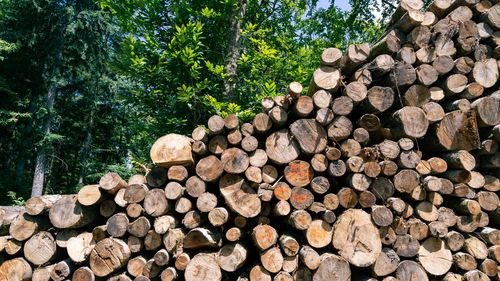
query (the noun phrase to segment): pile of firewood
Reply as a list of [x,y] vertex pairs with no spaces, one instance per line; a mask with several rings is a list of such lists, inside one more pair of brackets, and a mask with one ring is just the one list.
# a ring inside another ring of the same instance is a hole
[[235,115],[210,117],[207,126],[194,129],[191,138],[170,134],[158,139],[151,148],[151,157],[155,165],[146,175],[136,175],[125,181],[116,173],[105,174],[98,184],[85,186],[75,195],[54,195],[31,198],[24,208],[4,209],[0,217],[1,232],[0,243],[0,280],[179,280],[199,281],[224,280],[278,281],[383,280],[387,281],[464,280],[498,280],[500,269],[500,203],[498,194],[500,189],[500,92],[499,88],[500,48],[500,5],[497,0],[435,0],[424,12],[421,0],[402,0],[392,18],[390,28],[377,43],[350,46],[345,54],[334,48],[326,49],[321,56],[321,67],[315,71],[306,94],[298,82],[290,83],[287,94],[262,100],[263,112],[256,115],[252,123],[241,124]]

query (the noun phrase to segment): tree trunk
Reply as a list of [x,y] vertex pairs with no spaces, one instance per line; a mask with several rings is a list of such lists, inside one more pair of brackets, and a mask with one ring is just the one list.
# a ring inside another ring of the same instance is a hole
[[228,51],[228,56],[227,63],[225,67],[227,77],[224,80],[224,94],[227,98],[227,100],[232,100],[234,96],[234,92],[236,85],[237,65],[237,61],[240,55],[240,35],[241,23],[245,15],[247,7],[247,0],[239,0],[238,10],[236,14],[232,17],[230,25],[230,37]]
[[[42,195],[44,185],[45,175],[47,168],[47,148],[45,142],[38,147],[37,152],[33,182],[32,187],[32,191],[31,196],[33,197]],[[51,126],[53,115],[50,113],[53,109],[57,90],[55,85],[51,85],[48,90],[46,98],[46,110],[48,111],[48,115],[43,122],[42,128],[43,138],[49,135],[51,131]]]

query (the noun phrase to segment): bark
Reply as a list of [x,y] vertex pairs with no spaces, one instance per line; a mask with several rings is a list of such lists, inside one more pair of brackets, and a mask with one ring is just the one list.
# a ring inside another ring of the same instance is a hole
[[230,35],[228,55],[227,63],[225,67],[226,73],[226,79],[224,79],[224,94],[227,98],[227,100],[232,100],[234,96],[234,92],[236,87],[237,69],[237,61],[240,56],[241,47],[240,44],[240,36],[241,24],[246,13],[247,7],[247,0],[240,0],[238,4],[238,10],[235,15],[231,18],[230,29]]

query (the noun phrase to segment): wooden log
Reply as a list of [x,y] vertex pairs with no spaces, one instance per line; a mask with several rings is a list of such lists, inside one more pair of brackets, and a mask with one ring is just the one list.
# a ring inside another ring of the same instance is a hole
[[[474,109],[482,126],[494,126],[500,123],[500,107],[499,105],[500,101],[491,96],[486,96],[488,97],[483,97],[478,99],[471,103],[471,108]],[[497,79],[498,81],[498,76]]]
[[396,270],[396,277],[399,281],[403,281],[422,280],[427,281],[429,280],[427,275],[425,271],[421,265],[413,261],[407,260],[400,262],[397,269]]
[[428,127],[428,122],[424,111],[418,107],[410,106],[406,106],[395,112],[393,116],[398,123],[402,130],[403,135],[410,137],[418,138],[422,137],[426,134]]
[[233,272],[237,270],[242,267],[245,262],[247,258],[247,250],[242,244],[236,243],[234,244],[228,244],[223,246],[219,251],[217,257],[217,262],[221,269],[227,272]]
[[309,154],[313,154],[322,152],[326,148],[327,142],[327,135],[323,127],[313,119],[299,119],[290,125],[290,132],[295,138],[299,144],[303,152]]
[[478,238],[472,237],[468,237],[470,238],[465,239],[463,249],[468,253],[474,257],[476,259],[482,260],[488,257],[488,249],[485,243],[484,243],[480,240]]
[[185,249],[189,249],[216,248],[220,247],[221,243],[221,238],[218,232],[203,228],[194,228],[187,233],[183,240],[183,246]]
[[33,197],[27,200],[25,204],[26,212],[27,213],[34,216],[39,215],[49,210],[55,202],[61,198],[61,195],[45,195],[43,196]]
[[477,263],[475,259],[472,255],[466,253],[460,252],[453,254],[453,260],[455,265],[459,268],[466,271],[474,270],[477,266]]
[[397,255],[395,251],[389,248],[383,248],[381,254],[377,258],[375,262],[371,267],[372,272],[378,277],[386,276],[395,272],[399,264],[400,260],[399,256]]
[[25,281],[31,280],[32,276],[32,269],[28,262],[23,258],[14,258],[16,259],[5,260],[0,266],[0,278],[4,280],[18,280]]
[[270,160],[279,165],[287,164],[294,160],[299,156],[300,152],[300,146],[292,135],[287,129],[283,129],[278,131],[271,134],[266,140],[266,153]]
[[418,81],[424,85],[428,86],[432,84],[438,80],[439,73],[436,70],[433,66],[426,64],[421,64],[415,69],[418,80]]
[[77,200],[77,195],[66,195],[57,201],[51,208],[49,212],[49,218],[52,225],[56,227],[61,229],[68,228],[77,228],[82,227],[92,222],[95,216],[95,212],[91,209],[82,206]]
[[346,139],[350,136],[353,129],[353,125],[349,118],[348,118],[344,116],[339,116],[335,118],[334,119],[330,124],[327,129],[328,138],[337,141],[341,141]]
[[93,234],[89,232],[81,232],[78,236],[70,238],[67,243],[66,249],[69,257],[73,262],[77,263],[81,263],[85,262],[88,258],[90,254],[96,243],[93,238]]
[[331,92],[333,92],[339,87],[340,83],[340,71],[336,68],[328,66],[322,66],[316,70],[313,74],[309,88],[310,93],[313,93],[321,89]]
[[404,35],[397,29],[392,29],[382,38],[372,45],[370,52],[369,58],[370,60],[382,54],[390,54],[398,52],[401,48],[401,43],[403,40]]
[[367,60],[370,54],[370,45],[366,44],[357,44],[349,45],[346,51],[346,53],[342,58],[340,62],[342,73],[348,76],[352,74],[356,68],[358,68],[361,64]]
[[[300,97],[301,94],[303,90],[303,86],[298,82],[291,82],[288,86],[287,91],[288,89],[288,94],[293,98],[295,99],[299,97]],[[334,51],[333,53],[335,53]]]
[[312,270],[316,270],[319,266],[321,261],[318,252],[316,251],[312,248],[309,246],[306,245],[302,246],[299,252],[299,256],[302,262],[308,269]]
[[436,136],[428,139],[433,139],[431,148],[437,149],[442,148],[449,150],[458,150],[462,149],[468,151],[480,147],[480,143],[479,138],[475,113],[471,112],[454,111],[446,114],[444,118],[437,125],[432,133]]
[[[374,263],[381,252],[382,244],[376,228],[371,221],[370,215],[362,210],[350,209],[341,214],[335,223],[332,242],[335,249],[339,250],[340,255],[355,266],[364,267],[368,266]],[[365,246],[361,248],[355,246],[359,243]]]
[[419,262],[428,273],[432,275],[443,275],[449,271],[453,263],[452,254],[450,250],[446,248],[445,243],[441,240],[437,238],[429,238],[421,245],[418,254]]
[[35,265],[42,265],[50,261],[55,256],[56,252],[56,245],[55,240],[49,232],[41,231],[29,238],[23,246],[23,252],[24,256],[27,260]]
[[410,235],[406,234],[402,235],[397,235],[395,242],[394,241],[393,247],[397,254],[401,257],[411,258],[417,255],[420,245],[420,243]]
[[169,168],[167,172],[167,178],[170,180],[181,182],[185,182],[188,177],[188,173],[187,169],[183,166],[178,165],[174,165]]
[[207,123],[208,129],[210,134],[214,135],[219,134],[223,132],[225,123],[223,118],[217,115],[214,115],[210,117]]
[[325,247],[331,243],[332,236],[333,230],[331,225],[322,220],[313,220],[310,225],[306,232],[306,238],[309,245],[315,248],[321,248]]
[[332,103],[331,108],[334,114],[336,115],[340,115],[344,116],[349,114],[353,111],[354,104],[351,98],[347,96],[341,96],[339,97],[334,99]]
[[160,189],[152,189],[147,192],[143,203],[144,209],[148,215],[155,217],[162,216],[167,212],[169,208],[169,204],[165,196],[164,190]]
[[214,254],[200,253],[195,255],[187,265],[185,269],[184,276],[185,280],[200,281],[218,281],[222,280],[222,274],[221,269],[217,263],[217,260]]
[[240,215],[244,217],[249,218],[257,216],[261,210],[261,202],[257,194],[255,194],[255,191],[249,188],[244,184],[244,180],[240,177],[235,175],[228,174],[223,176],[219,182],[220,191],[225,200],[228,207]]
[[261,263],[266,270],[272,273],[276,273],[280,271],[282,269],[283,263],[283,256],[281,253],[280,248],[276,246],[277,247],[272,247],[266,250],[260,254],[260,259]]

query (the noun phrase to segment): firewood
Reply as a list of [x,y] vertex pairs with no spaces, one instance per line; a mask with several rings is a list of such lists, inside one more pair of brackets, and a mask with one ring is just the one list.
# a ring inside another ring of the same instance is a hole
[[25,205],[26,211],[29,215],[33,215],[34,216],[39,215],[49,210],[55,202],[61,198],[61,195],[43,195],[45,196],[33,197],[27,200]]
[[156,166],[151,169],[146,176],[146,181],[149,186],[153,188],[157,188],[161,187],[165,185],[167,180],[167,169],[163,167]]
[[290,131],[295,138],[298,142],[303,152],[311,154],[319,153],[323,151],[326,147],[327,143],[327,135],[323,127],[313,119],[299,119],[290,125]]
[[340,71],[334,67],[326,66],[322,66],[315,71],[311,80],[310,91],[316,91],[322,89],[329,91],[335,91],[340,84]]
[[127,271],[131,276],[136,277],[141,275],[145,266],[147,262],[147,260],[142,256],[136,256],[128,261],[127,264]]
[[233,244],[229,244],[222,247],[219,251],[217,257],[217,262],[221,269],[227,272],[233,272],[242,267],[245,262],[247,258],[247,251],[245,247],[238,243]]
[[[222,135],[217,135],[213,137],[212,137],[208,143],[207,147],[209,152],[215,155],[219,155],[223,153],[228,147],[228,142],[226,137]],[[207,153],[205,148],[204,145],[201,145],[200,150],[197,154],[201,155],[205,155]],[[195,149],[195,144],[193,144],[193,149]]]
[[77,195],[67,195],[69,196],[64,196],[55,203],[50,209],[49,214],[49,218],[52,225],[58,228],[76,228],[84,226],[88,224],[93,220],[95,216],[95,212],[91,209],[82,206],[77,200]]
[[[334,228],[333,239],[333,247],[339,250],[339,254],[355,266],[368,266],[374,263],[381,252],[381,241],[375,226],[372,224],[370,215],[363,211],[352,209],[346,211],[342,214],[338,218]],[[366,246],[363,249],[355,247],[356,243],[362,243]]]
[[166,267],[161,273],[160,278],[161,276],[161,281],[172,281],[176,279],[177,277],[177,273],[175,268],[173,267]]
[[185,269],[184,276],[187,280],[200,281],[220,281],[222,278],[222,274],[221,269],[217,263],[216,258],[214,254],[202,253],[195,255],[187,265]]
[[427,275],[425,271],[420,264],[417,263],[413,261],[407,260],[401,262],[396,270],[396,278],[400,281],[422,280],[427,281],[429,280]]
[[150,215],[154,217],[157,217],[163,215],[168,211],[169,205],[167,200],[165,196],[165,192],[163,190],[159,189],[152,189],[147,192],[143,203],[144,209],[148,215]]

